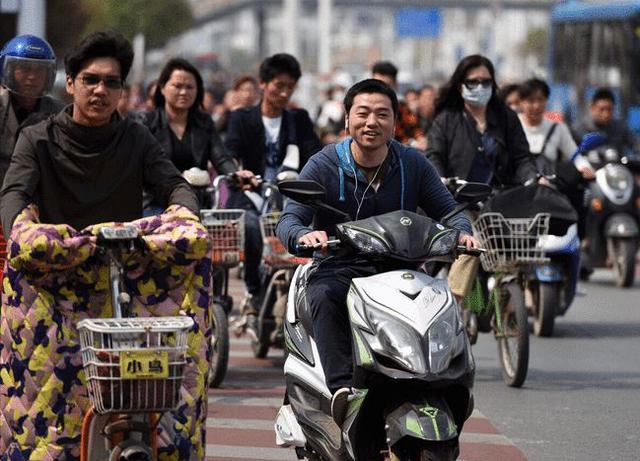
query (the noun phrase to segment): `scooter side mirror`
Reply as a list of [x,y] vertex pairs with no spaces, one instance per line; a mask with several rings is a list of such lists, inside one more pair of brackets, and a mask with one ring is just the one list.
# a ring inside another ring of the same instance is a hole
[[319,183],[312,180],[303,180],[298,179],[294,180],[284,180],[278,182],[278,187],[281,194],[298,202],[319,209],[323,210],[339,217],[347,221],[351,219],[348,214],[325,203],[326,197],[326,189]]
[[457,201],[463,203],[474,203],[483,201],[491,195],[493,189],[489,185],[481,183],[468,182],[457,189],[454,196]]
[[311,180],[289,179],[285,179],[277,182],[280,193],[287,197],[303,204],[310,205],[325,201],[326,197],[326,190],[322,185],[315,181]]
[[640,174],[640,160],[634,159],[626,156],[621,158],[621,164],[625,165],[632,173],[637,175]]

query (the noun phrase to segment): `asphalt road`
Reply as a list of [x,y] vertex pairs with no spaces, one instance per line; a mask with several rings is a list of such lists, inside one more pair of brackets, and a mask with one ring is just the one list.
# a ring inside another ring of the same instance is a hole
[[477,365],[475,391],[477,405],[496,427],[522,450],[530,461],[611,460],[640,460],[640,282],[638,277],[634,287],[630,289],[616,288],[610,271],[597,271],[589,283],[580,284],[585,294],[577,298],[565,317],[557,319],[553,338],[536,338],[531,334],[529,373],[522,389],[509,389],[502,381],[495,340],[488,334],[482,334],[474,348]]

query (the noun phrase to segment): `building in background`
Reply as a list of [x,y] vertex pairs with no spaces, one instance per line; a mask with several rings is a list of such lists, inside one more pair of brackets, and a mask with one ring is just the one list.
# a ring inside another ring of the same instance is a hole
[[[318,6],[329,1],[331,8],[329,52],[331,68],[348,72],[354,79],[366,76],[372,63],[381,59],[394,61],[400,69],[399,81],[402,87],[419,85],[426,81],[438,83],[447,79],[457,63],[463,56],[474,53],[486,54],[495,63],[500,81],[510,81],[544,74],[544,53],[532,54],[527,42],[532,36],[532,31],[546,31],[549,26],[549,12],[555,0],[440,0],[436,1],[386,0],[190,0],[196,22],[190,30],[168,41],[163,49],[152,50],[146,57],[149,68],[160,67],[168,56],[180,55],[193,59],[210,56],[215,63],[204,69],[205,76],[214,81],[245,72],[254,72],[262,57],[278,52],[294,50],[306,72],[317,74],[321,41],[318,18]],[[305,99],[316,90],[305,88],[306,82],[304,78],[296,98]],[[292,24],[289,19],[293,10],[295,19]]]

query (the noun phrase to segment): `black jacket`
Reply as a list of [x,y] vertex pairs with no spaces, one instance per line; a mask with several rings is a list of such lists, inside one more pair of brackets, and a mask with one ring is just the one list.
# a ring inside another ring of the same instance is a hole
[[[225,144],[230,154],[240,161],[245,169],[252,171],[255,175],[264,175],[266,163],[266,135],[261,113],[260,105],[234,111],[230,114]],[[287,145],[296,143],[300,152],[300,162],[299,169],[301,169],[311,156],[320,150],[323,146],[313,129],[313,125],[306,110],[300,109],[289,109],[284,111],[279,139],[279,165],[284,160]]]
[[129,119],[122,120],[115,113],[110,123],[99,127],[85,127],[72,121],[72,105],[61,113],[35,125],[22,130],[15,148],[2,190],[0,204],[0,215],[5,235],[9,235],[16,216],[31,202],[39,206],[41,222],[55,224],[66,223],[77,229],[101,222],[133,220],[142,217],[142,191],[144,187],[162,199],[164,205],[180,204],[197,213],[198,203],[193,191],[164,153],[158,143],[144,126]]
[[[207,162],[210,161],[219,174],[227,174],[235,172],[237,168],[233,160],[227,153],[220,137],[210,116],[204,113],[192,111],[189,116],[189,124],[191,147],[193,158],[193,166],[207,171]],[[135,118],[146,125],[168,155],[173,159],[173,150],[169,122],[165,110],[161,108],[150,112],[136,114]]]
[[[428,142],[427,155],[442,177],[468,178],[480,141],[480,137],[475,128],[472,116],[463,111],[447,108],[437,115],[428,134]],[[498,145],[494,168],[494,183],[502,185],[511,185],[522,184],[537,177],[538,172],[530,152],[526,137],[516,113],[506,107],[500,106],[496,107],[490,106],[487,112],[487,131],[494,138]]]

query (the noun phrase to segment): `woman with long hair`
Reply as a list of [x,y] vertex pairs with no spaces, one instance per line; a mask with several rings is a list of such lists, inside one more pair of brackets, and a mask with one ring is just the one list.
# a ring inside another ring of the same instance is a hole
[[[427,155],[442,177],[458,177],[465,180],[503,186],[523,184],[536,181],[539,175],[530,153],[526,137],[516,113],[507,107],[497,94],[497,86],[494,67],[490,60],[480,55],[472,55],[464,58],[458,65],[448,82],[441,90],[436,106],[436,117],[428,135]],[[459,257],[452,267],[449,279],[452,291],[458,298],[464,297],[470,290],[477,267],[477,258]]]
[[[163,149],[181,173],[194,167],[207,171],[209,161],[218,174],[228,174],[236,172],[237,166],[234,160],[227,153],[211,118],[203,109],[204,89],[203,81],[199,72],[191,63],[181,58],[172,58],[163,68],[158,79],[153,99],[155,110],[140,114],[142,121],[160,143]],[[159,212],[154,199],[147,198],[145,205],[148,214]],[[254,176],[248,172],[241,171],[237,174],[249,177]]]

